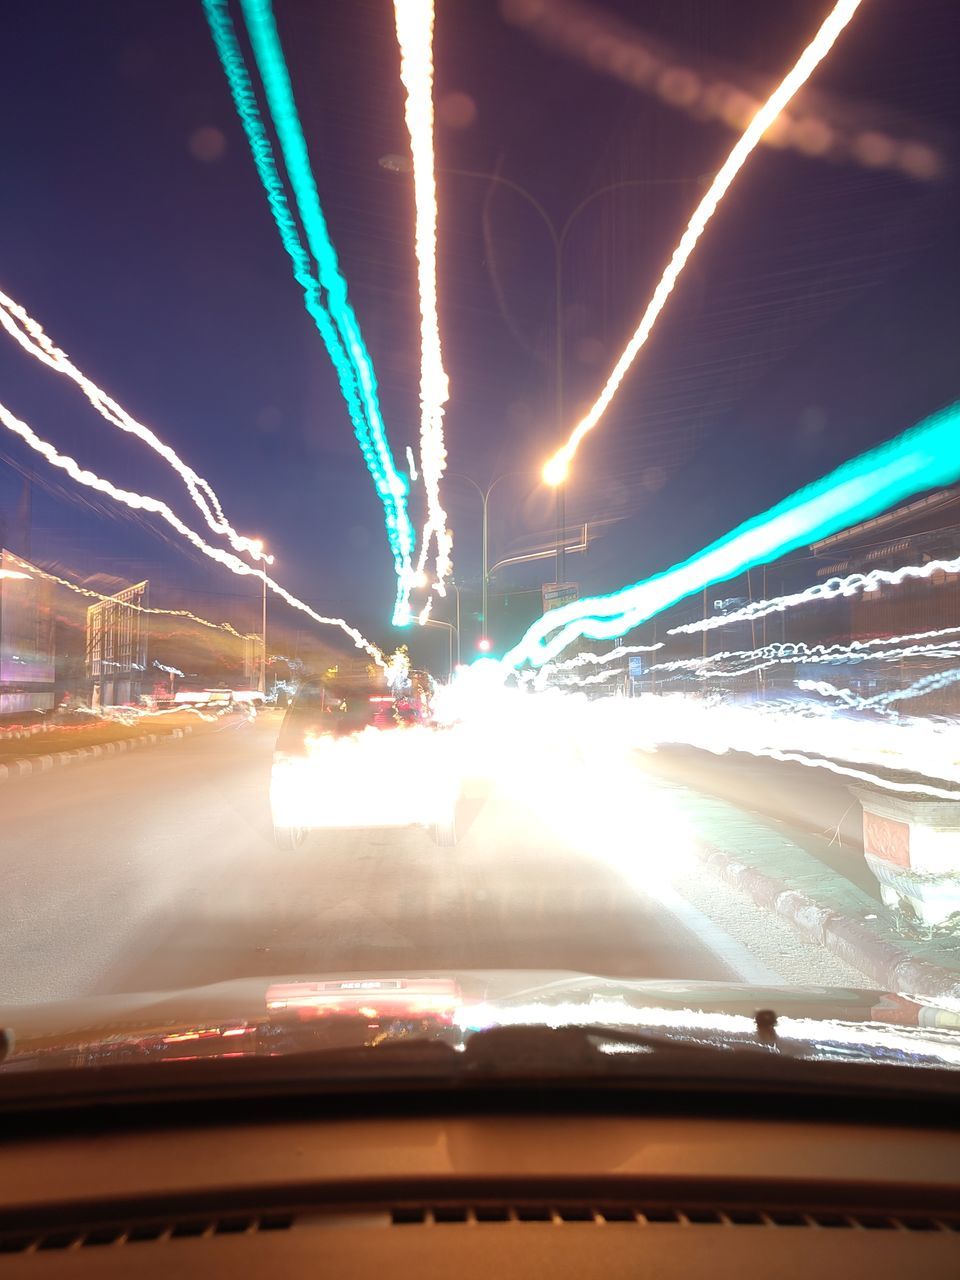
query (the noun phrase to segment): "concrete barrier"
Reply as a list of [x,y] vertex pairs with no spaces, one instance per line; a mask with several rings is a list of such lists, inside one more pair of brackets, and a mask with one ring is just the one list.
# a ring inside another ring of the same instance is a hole
[[173,729],[167,734],[160,735],[153,733],[127,739],[84,747],[69,751],[11,761],[0,765],[0,782],[9,781],[71,764],[78,760],[100,758],[146,746],[181,739],[192,732],[190,725]]
[[824,947],[839,958],[857,969],[884,991],[930,999],[960,999],[960,973],[922,959],[905,949],[874,934],[861,922],[847,917],[755,868],[747,866],[728,853],[713,846],[702,844],[698,851],[706,866],[728,884],[746,894],[757,905],[773,911],[813,943]]

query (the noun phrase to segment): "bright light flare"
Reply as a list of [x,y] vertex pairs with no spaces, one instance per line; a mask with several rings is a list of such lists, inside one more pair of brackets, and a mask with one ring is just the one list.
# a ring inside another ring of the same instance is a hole
[[544,480],[553,485],[561,483],[582,440],[597,424],[609,405],[638,353],[645,344],[685,265],[726,192],[766,132],[827,54],[860,5],[861,0],[839,0],[791,70],[753,117],[697,207],[658,284],[634,334],[616,365],[596,402],[544,469]]
[[569,474],[569,463],[572,453],[568,456],[561,450],[548,460],[543,469],[542,475],[546,484],[552,487],[558,487],[564,484]]
[[401,55],[400,76],[406,92],[405,118],[411,144],[415,206],[415,236],[421,320],[421,410],[420,465],[427,505],[427,517],[423,532],[418,568],[423,569],[432,539],[436,539],[436,583],[442,584],[451,570],[452,538],[438,489],[447,463],[443,431],[444,406],[449,398],[449,381],[443,365],[437,305],[437,204],[434,151],[433,66],[432,44],[435,15],[434,0],[394,0],[396,32]]
[[449,735],[424,726],[412,725],[381,730],[372,727],[350,736],[317,735],[307,740],[305,755],[280,757],[274,763],[269,790],[275,825],[311,829],[367,828],[427,825],[452,819],[460,786],[460,771]]

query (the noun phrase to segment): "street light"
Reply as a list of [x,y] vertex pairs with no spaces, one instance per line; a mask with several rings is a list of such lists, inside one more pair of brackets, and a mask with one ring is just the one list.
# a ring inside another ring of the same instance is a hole
[[[468,177],[498,184],[515,192],[535,210],[549,233],[554,252],[555,426],[558,443],[563,443],[564,415],[563,403],[564,393],[563,283],[563,253],[568,234],[574,222],[583,210],[600,197],[622,188],[653,185],[673,185],[703,182],[702,175],[691,178],[646,178],[621,180],[596,189],[579,202],[559,227],[538,199],[520,184],[499,174],[454,168],[439,168],[438,172]],[[556,578],[558,585],[564,581],[565,572],[565,490],[569,467],[567,459],[553,460],[557,465],[548,464],[544,471],[544,479],[556,492]],[[380,167],[391,173],[404,174],[411,172],[412,164],[406,156],[391,154],[379,158]]]
[[[262,583],[262,615],[261,638],[261,651],[259,669],[258,691],[266,697],[266,638],[267,616],[267,591],[266,572],[264,568]],[[256,558],[268,562],[264,553],[263,541],[259,539],[254,542],[254,553]]]
[[459,632],[457,627],[452,623],[438,619],[428,618],[424,620],[424,625],[431,626],[439,626],[447,629],[448,633],[448,678],[452,680],[454,667],[453,658],[453,637],[455,632],[457,635],[457,647],[459,656]]
[[457,666],[459,667],[461,663],[461,594],[459,585],[451,578],[449,584],[456,594],[456,626],[457,648]]
[[[490,496],[493,490],[500,481],[509,477],[525,474],[521,472],[506,472],[494,478],[485,490],[469,476],[463,473],[448,473],[448,479],[461,479],[472,485],[480,497],[482,505],[482,598],[481,611],[482,619],[481,646],[489,648],[488,631],[488,584],[489,580],[488,563],[488,505]],[[458,618],[459,616],[459,590],[458,592]]]

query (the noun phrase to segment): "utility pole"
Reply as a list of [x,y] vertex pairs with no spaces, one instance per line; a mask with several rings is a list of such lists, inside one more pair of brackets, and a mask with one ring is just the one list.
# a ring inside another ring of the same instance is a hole
[[261,647],[259,682],[259,690],[266,698],[266,637],[267,615],[267,592],[266,577],[264,576],[262,584],[262,614]]
[[[708,647],[707,640],[707,630],[704,626],[702,633],[702,658],[706,660]],[[703,588],[703,621],[706,622],[707,618],[707,587]]]

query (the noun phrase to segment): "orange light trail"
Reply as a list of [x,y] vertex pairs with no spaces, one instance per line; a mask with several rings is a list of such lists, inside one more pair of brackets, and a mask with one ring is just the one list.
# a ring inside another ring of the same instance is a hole
[[695,210],[642,316],[638,326],[593,406],[577,425],[565,443],[547,462],[543,471],[545,482],[555,486],[564,482],[573,459],[584,437],[594,429],[609,406],[637,355],[645,344],[685,265],[726,192],[766,132],[830,50],[859,7],[861,0],[839,0],[796,63],[753,117]]

